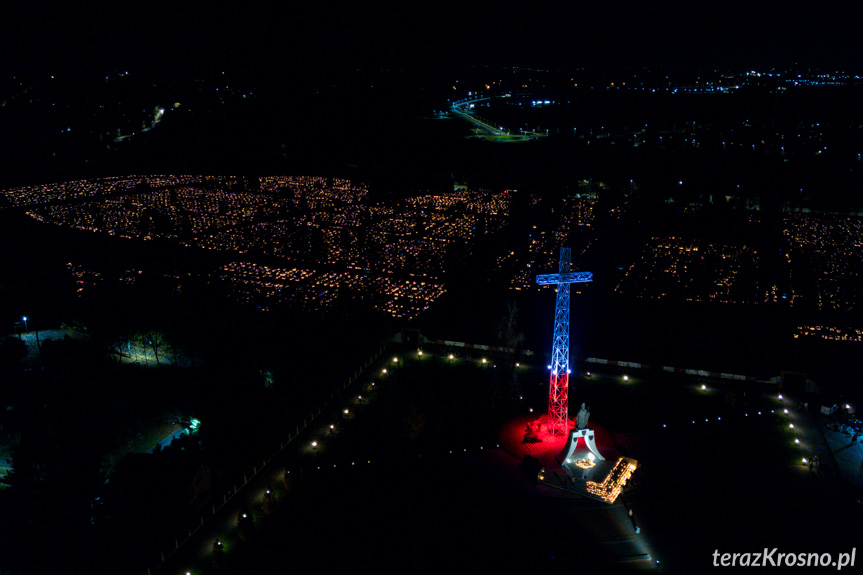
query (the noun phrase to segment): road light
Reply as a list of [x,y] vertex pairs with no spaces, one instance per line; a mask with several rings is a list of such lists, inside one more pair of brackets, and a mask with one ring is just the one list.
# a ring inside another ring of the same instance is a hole
[[27,332],[28,331],[27,324],[28,319],[27,316],[22,316],[22,321],[24,322],[25,332]]

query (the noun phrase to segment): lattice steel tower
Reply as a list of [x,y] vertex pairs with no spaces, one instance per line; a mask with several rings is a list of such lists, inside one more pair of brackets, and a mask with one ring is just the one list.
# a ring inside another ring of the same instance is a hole
[[568,434],[568,377],[571,372],[569,364],[570,283],[592,282],[592,272],[570,272],[571,252],[570,248],[562,247],[560,251],[559,274],[538,275],[536,280],[539,285],[557,285],[554,332],[549,393],[548,422],[548,432],[555,436]]

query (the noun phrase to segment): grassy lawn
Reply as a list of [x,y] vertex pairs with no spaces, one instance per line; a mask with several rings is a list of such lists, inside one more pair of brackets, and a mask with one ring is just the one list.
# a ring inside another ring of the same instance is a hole
[[[415,354],[388,358],[369,379],[359,383],[343,414],[341,407],[304,442],[319,441],[285,463],[292,472],[289,487],[273,485],[274,511],[266,516],[261,506],[251,510],[256,518],[255,532],[243,543],[234,535],[224,541],[227,551],[218,570],[204,564],[202,572],[249,572],[304,566],[365,571],[428,568],[474,569],[603,564],[612,563],[617,570],[645,570],[651,563],[619,561],[641,549],[621,509],[588,500],[568,499],[533,488],[513,457],[494,447],[499,425],[532,406],[538,414],[544,410],[547,374],[544,366],[519,366],[522,399],[512,404],[496,398],[496,384],[506,380],[503,365],[490,356],[484,365],[479,357],[450,359],[426,353],[421,359]],[[642,373],[609,368],[574,381],[570,404],[588,403],[596,423],[611,431],[622,453],[640,460],[637,485],[625,495],[643,531],[644,542],[668,571],[710,568],[713,550],[743,552],[778,546],[787,551],[850,551],[850,538],[841,520],[853,514],[834,491],[799,465],[800,451],[774,391],[665,373]]]

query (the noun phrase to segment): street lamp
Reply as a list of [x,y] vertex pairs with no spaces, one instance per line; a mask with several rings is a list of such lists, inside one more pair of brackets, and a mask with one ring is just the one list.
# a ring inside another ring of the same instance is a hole
[[22,319],[24,323],[25,331],[26,332],[28,331],[27,324],[28,319],[27,316],[22,316]]

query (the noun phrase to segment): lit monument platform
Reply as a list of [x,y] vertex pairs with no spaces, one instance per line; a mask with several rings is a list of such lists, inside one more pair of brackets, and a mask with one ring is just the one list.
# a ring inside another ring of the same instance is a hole
[[[542,485],[561,490],[574,497],[580,496],[613,503],[637,466],[637,461],[622,456],[615,448],[612,434],[600,424],[591,423],[589,429],[577,430],[575,420],[568,420],[569,434],[554,436],[541,429],[548,418],[545,414],[538,419],[532,414],[525,414],[506,423],[500,430],[500,443],[502,448],[520,460],[533,463],[537,481]],[[595,451],[589,449],[587,440],[581,436],[582,431],[591,433]],[[528,427],[535,428],[538,423],[541,431],[528,433]]]

